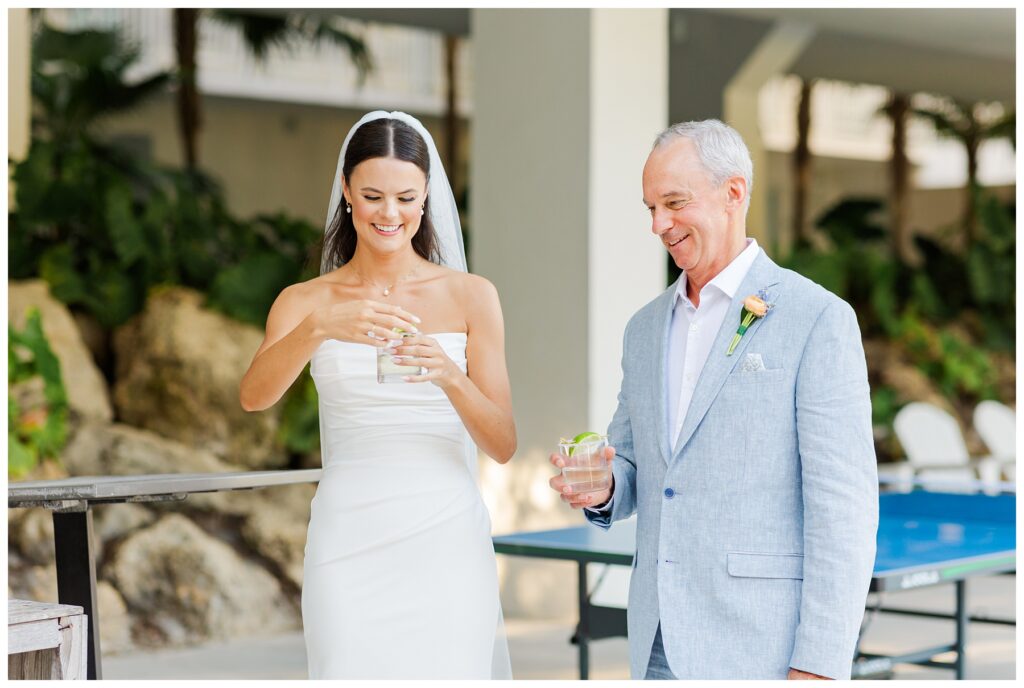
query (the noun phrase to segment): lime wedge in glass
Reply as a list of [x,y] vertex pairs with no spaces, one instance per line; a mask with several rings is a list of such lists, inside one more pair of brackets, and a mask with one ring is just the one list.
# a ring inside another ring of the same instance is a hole
[[598,438],[601,436],[597,433],[587,431],[589,432],[580,433],[571,440],[571,446],[569,448],[569,454],[571,457],[576,447],[574,446],[590,438]]

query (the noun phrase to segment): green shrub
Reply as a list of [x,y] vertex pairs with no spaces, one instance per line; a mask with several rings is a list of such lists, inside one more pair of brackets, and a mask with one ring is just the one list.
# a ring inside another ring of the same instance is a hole
[[[927,376],[956,408],[970,408],[982,399],[998,398],[999,378],[990,353],[997,351],[1013,351],[1015,336],[1015,209],[976,189],[980,233],[965,251],[954,250],[943,241],[921,236],[915,237],[916,248],[924,260],[918,268],[906,265],[894,257],[886,231],[876,217],[885,207],[879,199],[848,198],[824,213],[816,223],[830,245],[826,251],[806,246],[798,247],[784,264],[839,295],[856,309],[863,337],[889,340],[902,350],[902,355]],[[876,384],[872,390],[873,425],[890,430],[899,407],[897,390]]]
[[936,383],[945,396],[950,398],[959,397],[975,403],[983,399],[998,397],[996,373],[985,349],[975,345],[955,331],[939,328],[923,320],[912,311],[906,311],[901,320],[901,333],[898,341],[909,354],[914,364]]
[[[59,362],[49,345],[42,330],[41,317],[37,309],[28,312],[25,328],[20,333],[9,325],[8,366],[9,397],[8,402],[8,473],[10,477],[20,477],[46,459],[57,459],[66,441],[68,405]],[[22,410],[11,390],[14,386],[28,383],[35,377],[41,378],[43,385],[43,404]]]

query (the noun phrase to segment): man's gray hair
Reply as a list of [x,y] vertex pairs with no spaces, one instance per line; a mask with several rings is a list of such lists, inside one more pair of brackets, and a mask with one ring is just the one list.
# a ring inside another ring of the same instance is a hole
[[707,120],[683,122],[672,125],[660,133],[654,143],[652,150],[678,138],[687,138],[693,142],[703,166],[708,173],[713,184],[720,185],[732,176],[742,176],[746,181],[747,189],[746,208],[748,208],[753,184],[753,166],[749,151],[742,138],[736,130],[716,118]]

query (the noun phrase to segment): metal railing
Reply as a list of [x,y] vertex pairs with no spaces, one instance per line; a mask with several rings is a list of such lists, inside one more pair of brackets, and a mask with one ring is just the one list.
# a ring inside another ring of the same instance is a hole
[[[317,45],[296,41],[292,46],[271,48],[264,63],[259,61],[249,52],[239,31],[203,13],[199,18],[198,65],[198,87],[203,94],[353,108],[401,109],[423,114],[440,115],[445,108],[444,36],[434,31],[363,22],[337,17],[332,21],[364,39],[375,67],[361,86],[357,71],[344,48],[327,42]],[[127,75],[134,80],[158,71],[173,69],[176,63],[173,40],[173,9],[46,9],[46,19],[62,29],[119,28],[126,40],[140,48],[140,58]],[[457,61],[458,112],[464,116],[470,114],[471,79],[468,39],[460,40]]]

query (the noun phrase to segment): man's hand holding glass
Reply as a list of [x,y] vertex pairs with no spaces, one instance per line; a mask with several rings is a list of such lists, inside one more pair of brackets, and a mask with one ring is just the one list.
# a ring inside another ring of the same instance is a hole
[[614,490],[614,481],[611,468],[615,453],[615,449],[607,444],[607,437],[593,433],[584,433],[571,440],[562,440],[559,444],[559,452],[550,455],[550,462],[561,471],[549,480],[550,487],[558,492],[562,500],[575,509],[587,507],[596,508],[603,506],[609,502]]

